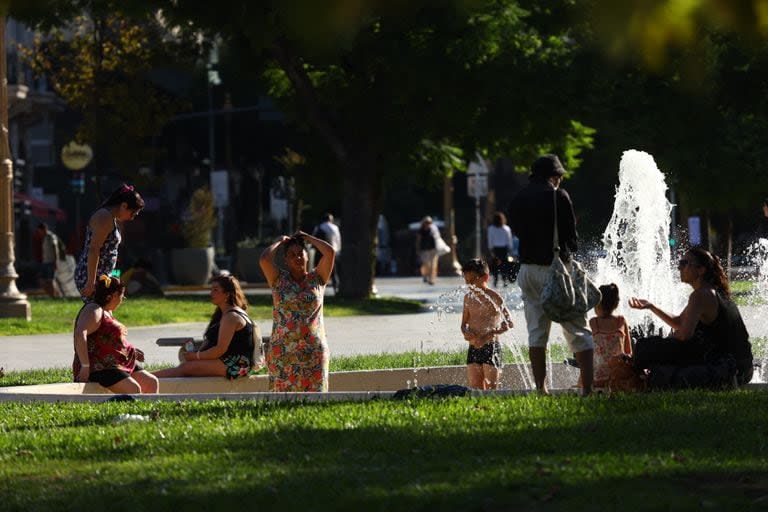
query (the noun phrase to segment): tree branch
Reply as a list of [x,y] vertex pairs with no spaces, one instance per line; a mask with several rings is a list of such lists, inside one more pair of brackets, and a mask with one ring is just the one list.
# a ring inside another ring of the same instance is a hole
[[272,47],[273,54],[279,65],[287,75],[295,89],[298,97],[305,107],[311,123],[315,125],[318,132],[325,140],[337,158],[341,161],[346,161],[348,156],[345,146],[331,122],[330,117],[322,108],[318,97],[309,77],[300,62],[293,54],[284,38],[279,36]]

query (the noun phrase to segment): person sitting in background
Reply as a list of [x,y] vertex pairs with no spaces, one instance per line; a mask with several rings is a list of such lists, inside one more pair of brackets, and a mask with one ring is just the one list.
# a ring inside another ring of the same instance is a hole
[[136,363],[144,361],[144,353],[127,342],[127,329],[113,317],[113,313],[120,305],[123,299],[125,287],[118,278],[101,275],[97,281],[91,302],[84,304],[79,312],[75,321],[74,338],[75,355],[73,365],[73,373],[75,382],[95,382],[119,394],[158,393],[158,380]]
[[160,284],[156,277],[152,273],[152,264],[145,259],[139,258],[130,269],[121,276],[126,284],[126,294],[129,296],[147,296],[164,297],[164,292]]
[[184,361],[177,367],[158,370],[152,373],[159,378],[217,376],[226,377],[231,380],[248,375],[252,368],[259,365],[261,361],[255,360],[255,349],[260,348],[261,336],[259,328],[250,318],[246,312],[248,307],[247,301],[238,280],[232,275],[220,275],[211,279],[210,300],[216,307],[204,335],[204,343],[200,350],[183,352]]

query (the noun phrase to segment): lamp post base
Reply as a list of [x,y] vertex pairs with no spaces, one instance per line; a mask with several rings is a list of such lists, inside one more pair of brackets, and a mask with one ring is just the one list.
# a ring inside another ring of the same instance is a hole
[[27,321],[31,320],[31,310],[29,302],[26,299],[26,295],[21,295],[17,297],[0,297],[0,318],[25,318]]

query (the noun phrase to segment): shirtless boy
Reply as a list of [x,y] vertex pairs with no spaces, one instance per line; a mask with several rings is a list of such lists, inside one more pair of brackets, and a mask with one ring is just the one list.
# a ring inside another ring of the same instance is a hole
[[497,388],[502,363],[501,359],[502,351],[498,336],[514,326],[503,299],[497,292],[488,288],[489,270],[487,263],[479,259],[472,259],[465,263],[462,268],[465,281],[469,288],[464,300],[461,330],[464,337],[469,343],[467,362],[468,382],[470,387],[487,390]]

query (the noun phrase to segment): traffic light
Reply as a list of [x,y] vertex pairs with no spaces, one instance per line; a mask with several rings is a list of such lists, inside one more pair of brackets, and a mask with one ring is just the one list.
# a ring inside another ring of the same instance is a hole
[[14,162],[13,169],[13,189],[16,191],[24,191],[25,189],[24,179],[26,163],[25,160],[18,159]]

